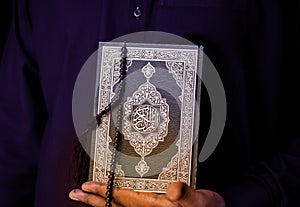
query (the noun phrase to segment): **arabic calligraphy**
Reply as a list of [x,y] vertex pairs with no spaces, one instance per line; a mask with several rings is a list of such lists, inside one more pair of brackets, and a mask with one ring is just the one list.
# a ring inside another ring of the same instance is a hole
[[156,108],[150,105],[146,104],[138,107],[134,110],[132,115],[131,118],[131,122],[133,127],[139,132],[144,134],[152,132],[157,128],[159,120],[159,113]]

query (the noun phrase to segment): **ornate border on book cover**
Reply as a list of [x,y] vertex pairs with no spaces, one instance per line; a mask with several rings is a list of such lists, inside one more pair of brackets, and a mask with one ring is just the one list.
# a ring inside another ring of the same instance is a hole
[[[165,192],[170,183],[176,181],[181,181],[190,184],[190,179],[192,159],[193,132],[194,122],[195,98],[198,59],[198,48],[191,49],[173,48],[134,46],[127,45],[128,52],[128,61],[127,65],[129,70],[134,60],[145,61],[145,65],[150,63],[150,61],[159,61],[164,62],[165,66],[180,88],[181,92],[179,99],[181,103],[180,133],[179,138],[176,144],[178,148],[177,152],[159,174],[157,179],[143,178],[144,173],[140,172],[141,177],[126,177],[121,165],[117,165],[116,173],[115,186],[142,191],[155,192]],[[120,50],[121,46],[109,46],[103,45],[100,51],[98,66],[98,70],[100,70],[98,98],[97,102],[98,112],[104,109],[110,102],[115,94],[111,91],[118,80],[119,74],[119,64]],[[103,116],[101,125],[96,129],[95,148],[93,172],[93,180],[101,182],[107,182],[108,176],[110,168],[111,152],[110,142],[112,141],[109,134],[111,114]],[[148,104],[145,108],[148,110],[156,111],[156,109]],[[168,117],[164,117],[165,125],[168,120]],[[164,142],[163,137],[159,137],[159,141]],[[168,101],[167,99],[164,107],[166,107]],[[128,118],[126,124],[130,122]],[[168,133],[167,129],[163,132]]]

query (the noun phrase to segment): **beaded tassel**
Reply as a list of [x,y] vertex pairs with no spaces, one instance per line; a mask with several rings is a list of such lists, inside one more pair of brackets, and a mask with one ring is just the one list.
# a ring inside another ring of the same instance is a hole
[[[115,129],[115,132],[112,145],[113,145],[112,157],[109,176],[108,177],[107,185],[106,198],[106,207],[112,207],[112,195],[115,176],[116,158],[116,152],[117,152],[121,136],[121,134],[119,130],[120,126],[121,112],[121,106],[119,105],[117,121]],[[124,45],[121,49],[120,71],[119,82],[118,80],[116,90],[115,94],[116,94],[110,104],[108,105],[98,114],[96,116],[97,125],[99,126],[102,122],[102,117],[110,111],[111,109],[112,104],[116,102],[120,95],[122,90],[124,90],[124,87],[125,81],[123,81],[126,76],[127,68],[127,51],[126,44],[124,41]]]

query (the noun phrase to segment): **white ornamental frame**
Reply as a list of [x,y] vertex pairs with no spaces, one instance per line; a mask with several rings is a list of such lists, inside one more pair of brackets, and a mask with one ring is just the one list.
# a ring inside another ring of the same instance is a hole
[[[191,185],[192,166],[196,166],[192,163],[193,153],[194,132],[195,110],[197,83],[197,74],[201,69],[202,64],[198,61],[202,61],[203,49],[202,47],[193,46],[150,44],[127,43],[127,66],[129,71],[133,60],[149,62],[152,61],[164,61],[166,67],[172,75],[182,92],[179,98],[181,103],[180,135],[177,143],[178,151],[172,158],[166,167],[163,168],[157,179],[152,179],[140,177],[126,177],[121,165],[116,165],[116,176],[114,184],[115,186],[139,191],[165,193],[169,184],[176,181],[180,181]],[[101,112],[111,101],[114,95],[113,91],[113,86],[117,83],[119,76],[119,70],[120,50],[124,43],[100,43],[98,53],[98,63],[97,67],[98,74],[96,102],[96,109],[95,114]],[[112,154],[110,144],[112,140],[109,134],[111,114],[102,116],[102,124],[96,128],[95,137],[94,156],[94,160],[92,168],[92,180],[104,183],[107,182],[110,168],[110,162]]]

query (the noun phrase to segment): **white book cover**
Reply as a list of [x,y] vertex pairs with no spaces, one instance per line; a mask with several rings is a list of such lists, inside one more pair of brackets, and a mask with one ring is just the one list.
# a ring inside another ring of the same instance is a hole
[[[94,115],[99,114],[111,103],[111,110],[101,117],[101,123],[93,133],[94,138],[92,143],[93,159],[90,173],[92,181],[107,182],[113,157],[116,161],[114,186],[146,192],[164,193],[171,182],[181,181],[195,188],[195,183],[197,164],[197,144],[199,124],[199,110],[203,47],[188,45],[126,43],[127,54],[126,69],[126,75],[120,90],[119,86],[121,49],[125,43],[99,42],[98,56]],[[117,127],[122,135],[117,152],[113,153],[112,141]]]

